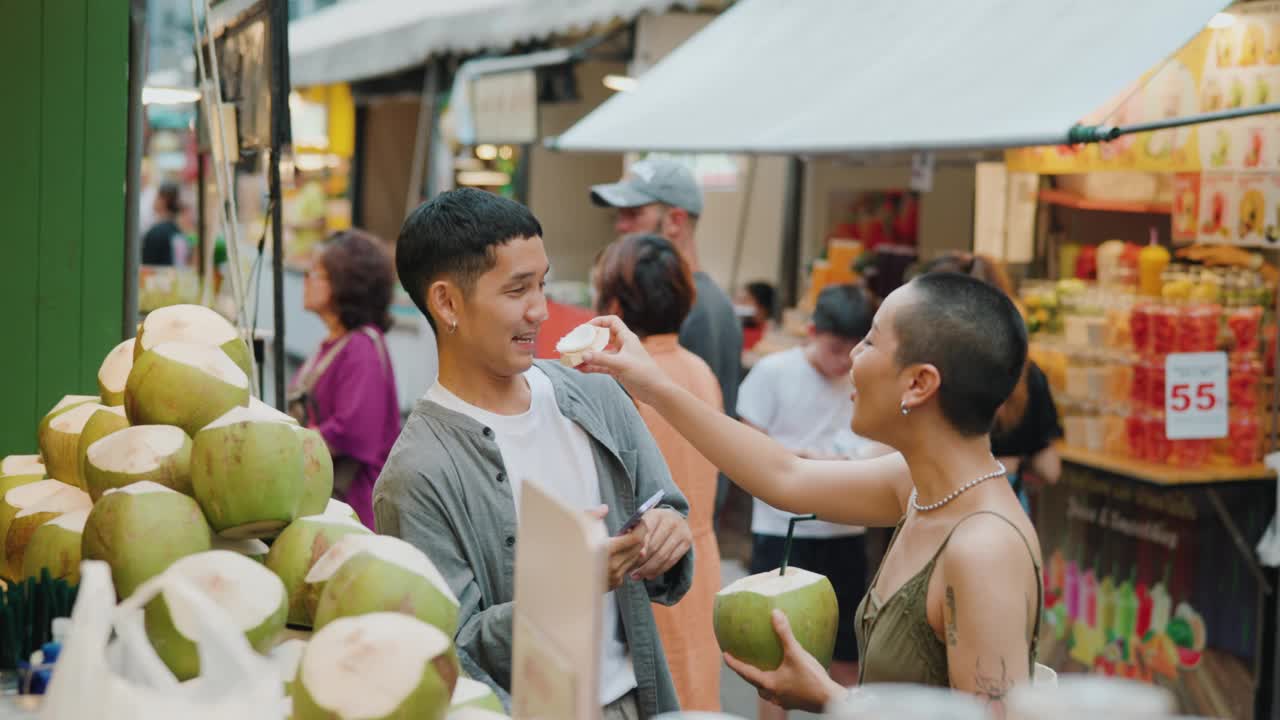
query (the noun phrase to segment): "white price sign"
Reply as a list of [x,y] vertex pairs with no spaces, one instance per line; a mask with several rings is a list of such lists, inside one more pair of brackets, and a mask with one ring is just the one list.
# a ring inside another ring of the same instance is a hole
[[1169,354],[1166,360],[1165,407],[1166,419],[1166,435],[1170,440],[1223,438],[1228,434],[1227,354],[1220,352]]

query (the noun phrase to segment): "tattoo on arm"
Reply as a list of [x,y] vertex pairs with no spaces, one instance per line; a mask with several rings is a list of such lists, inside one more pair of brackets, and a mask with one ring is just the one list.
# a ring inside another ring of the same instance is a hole
[[985,698],[988,704],[1003,703],[1012,683],[1008,679],[1006,661],[1002,656],[1000,660],[1001,669],[999,677],[985,674],[981,668],[981,658],[977,660],[975,668],[975,692],[981,697]]
[[957,615],[957,609],[954,588],[948,585],[945,590],[945,599],[947,615],[945,622],[947,645],[954,647],[958,644]]

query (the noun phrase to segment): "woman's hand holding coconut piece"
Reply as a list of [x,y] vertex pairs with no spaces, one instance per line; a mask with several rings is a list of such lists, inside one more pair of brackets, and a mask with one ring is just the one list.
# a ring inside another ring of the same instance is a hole
[[560,362],[569,367],[577,367],[582,364],[587,353],[603,351],[608,345],[610,340],[610,333],[608,328],[587,323],[579,326],[559,340],[556,346],[556,350],[560,355]]
[[757,688],[760,698],[788,709],[798,709],[820,714],[830,702],[843,696],[848,690],[833,680],[820,662],[802,646],[793,633],[786,615],[776,608],[771,614],[772,624],[782,646],[782,662],[776,669],[770,671],[762,670],[738,659],[726,652],[723,656],[728,667]]

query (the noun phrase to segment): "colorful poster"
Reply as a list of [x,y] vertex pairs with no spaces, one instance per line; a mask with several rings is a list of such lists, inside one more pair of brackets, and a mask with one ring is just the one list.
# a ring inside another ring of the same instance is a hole
[[1040,649],[1040,661],[1062,672],[1092,672],[1158,684],[1170,690],[1179,701],[1179,713],[1208,717],[1253,718],[1260,679],[1257,674],[1263,651],[1265,592],[1249,561],[1233,541],[1208,493],[1217,493],[1223,509],[1250,549],[1262,534],[1274,509],[1274,483],[1264,483],[1194,488],[1160,487],[1067,462],[1060,483],[1043,489],[1037,499],[1037,523],[1044,560],[1045,614]]
[[1199,236],[1198,220],[1200,216],[1201,175],[1197,173],[1181,173],[1174,176],[1173,195],[1172,240],[1177,243],[1187,243],[1196,241]]
[[1239,203],[1237,198],[1238,186],[1235,176],[1230,174],[1213,174],[1207,173],[1201,176],[1199,223],[1199,240],[1205,243],[1230,243],[1235,241]]
[[[1080,122],[1084,124],[1124,125],[1277,102],[1280,98],[1280,0],[1236,4],[1226,10],[1236,21],[1223,29],[1206,29],[1168,60],[1149,72],[1122,95]],[[1015,149],[1006,152],[1006,162],[1011,170],[1053,175],[1111,170],[1186,172],[1206,170],[1266,172],[1280,168],[1280,113],[1120,137],[1112,143]]]

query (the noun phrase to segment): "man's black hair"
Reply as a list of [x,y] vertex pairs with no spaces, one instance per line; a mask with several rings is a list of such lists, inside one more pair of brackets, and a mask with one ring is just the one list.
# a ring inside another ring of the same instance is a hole
[[848,340],[860,341],[869,332],[874,313],[869,297],[861,287],[850,284],[841,284],[826,287],[819,293],[812,316],[812,322],[817,333],[830,334]]
[[976,278],[949,272],[936,272],[918,276],[909,285],[916,293],[915,301],[898,312],[894,324],[899,343],[895,360],[902,366],[920,363],[933,364],[940,374],[939,400],[943,414],[961,434],[971,436],[990,433],[998,409],[1011,394],[1021,375],[1027,356],[1028,340],[1024,322],[1014,303],[999,290]]
[[467,293],[472,289],[477,278],[496,264],[496,248],[518,238],[529,238],[542,235],[542,227],[528,208],[516,202],[488,192],[472,188],[463,188],[443,193],[412,211],[403,224],[396,246],[395,264],[400,283],[418,308],[426,316],[434,331],[436,324],[428,309],[426,291],[431,282],[447,275]]

